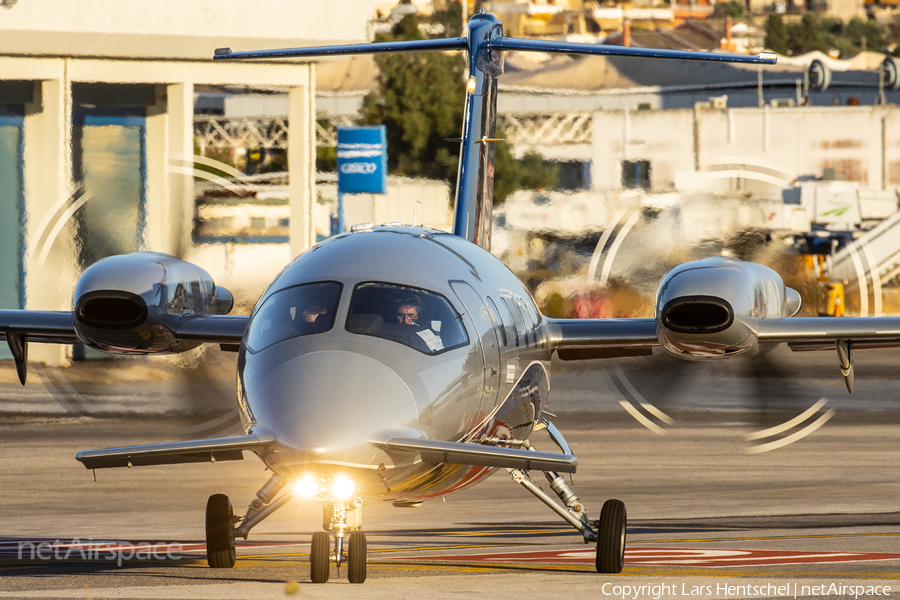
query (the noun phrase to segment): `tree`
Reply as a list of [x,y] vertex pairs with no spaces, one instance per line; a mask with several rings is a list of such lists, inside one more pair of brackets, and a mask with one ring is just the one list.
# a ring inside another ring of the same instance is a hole
[[827,53],[831,46],[826,40],[818,17],[814,13],[808,12],[803,15],[801,22],[792,24],[788,28],[788,47],[792,54],[802,54],[816,50]]
[[765,26],[766,35],[765,42],[765,47],[781,55],[788,55],[787,32],[782,17],[778,14],[772,14],[767,19]]
[[858,17],[853,17],[844,29],[845,37],[853,44],[858,47],[869,51],[882,52],[887,44],[888,27],[874,20],[864,20]]
[[[386,126],[389,172],[409,176],[421,176],[455,182],[458,168],[459,144],[446,139],[459,137],[462,130],[466,66],[462,55],[446,55],[440,51],[375,55],[375,61],[379,71],[377,78],[378,90],[365,97],[362,110],[364,123],[371,125],[382,124]],[[494,202],[502,202],[511,192],[524,187],[539,187],[552,188],[556,186],[556,170],[544,164],[537,154],[525,158],[524,163],[512,157],[508,144],[496,143]],[[421,29],[422,19],[417,13],[406,16],[392,28],[390,34],[378,36],[377,41],[389,41],[423,39]],[[451,3],[447,10],[436,14],[430,24],[440,23],[452,34],[454,18],[461,20],[461,9],[457,3]]]
[[[465,64],[460,57],[437,52],[415,52],[375,55],[375,62],[379,70],[377,78],[378,91],[365,96],[363,107],[363,119],[368,124],[382,124],[386,126],[389,152],[388,171],[405,175],[416,175],[439,179],[450,180],[457,169],[456,148],[445,139],[458,137],[461,129],[464,94],[463,84]],[[420,20],[418,14],[410,14],[401,20],[388,36],[380,36],[376,41],[414,40],[423,38],[419,28]]]
[[766,23],[766,45],[775,51],[781,53],[777,46],[780,39],[780,30],[784,30],[784,41],[787,54],[801,54],[816,50],[827,53],[832,50],[837,50],[842,58],[852,56],[863,50],[882,51],[891,39],[889,28],[877,22],[856,17],[846,24],[837,19],[829,17],[820,18],[812,12],[805,13],[800,22],[784,27],[779,15],[771,15]]
[[735,0],[730,0],[726,3],[720,2],[715,3],[713,14],[714,18],[723,18],[727,17],[738,18],[743,18],[745,14],[745,9],[743,3]]

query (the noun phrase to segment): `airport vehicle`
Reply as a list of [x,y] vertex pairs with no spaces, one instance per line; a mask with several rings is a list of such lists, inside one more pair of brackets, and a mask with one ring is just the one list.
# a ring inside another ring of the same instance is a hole
[[[607,500],[594,522],[562,473],[574,472],[578,461],[544,409],[550,386],[549,362],[553,352],[567,360],[651,354],[653,346],[685,359],[699,360],[754,356],[784,341],[804,348],[837,348],[841,371],[851,388],[853,348],[900,341],[900,318],[790,318],[800,309],[800,297],[770,268],[718,256],[681,265],[668,273],[659,286],[655,319],[545,319],[519,280],[489,252],[497,89],[505,50],[632,55],[645,57],[774,63],[774,56],[753,57],[504,38],[501,22],[489,14],[477,14],[469,21],[468,37],[259,52],[216,51],[217,59],[432,50],[467,50],[469,73],[452,234],[414,225],[357,226],[310,248],[290,263],[271,284],[249,316],[231,316],[232,296],[198,267],[167,255],[146,252],[106,258],[88,267],[77,283],[70,312],[0,310],[0,329],[14,355],[21,382],[26,380],[28,343],[82,343],[105,352],[127,354],[179,353],[208,342],[239,352],[237,395],[246,435],[85,451],[76,454],[87,469],[242,459],[244,450],[255,453],[273,474],[241,517],[236,517],[227,495],[210,496],[206,513],[208,563],[226,569],[235,565],[235,540],[294,498],[322,503],[325,529],[311,538],[311,581],[327,582],[331,564],[347,564],[350,582],[361,583],[366,579],[366,538],[360,527],[364,500],[383,499],[407,507],[474,485],[501,467],[597,547],[596,570],[611,574],[623,569],[627,512],[621,500]],[[562,453],[537,451],[528,440],[530,433],[545,427]],[[529,473],[544,473],[552,493],[545,492]]]

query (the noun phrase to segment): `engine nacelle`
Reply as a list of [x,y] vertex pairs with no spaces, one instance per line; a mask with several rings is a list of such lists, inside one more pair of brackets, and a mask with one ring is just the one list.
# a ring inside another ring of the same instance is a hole
[[693,360],[721,359],[740,354],[754,355],[767,351],[768,347],[760,348],[752,323],[762,318],[780,318],[794,316],[800,309],[801,299],[797,291],[785,286],[780,276],[773,270],[761,265],[724,257],[713,257],[680,265],[667,273],[660,284],[656,302],[659,341],[663,348],[681,358]]
[[200,344],[179,342],[174,335],[184,315],[200,314],[204,315],[227,314],[233,306],[233,296],[225,288],[217,287],[204,269],[166,254],[151,252],[139,252],[105,258],[90,266],[79,279],[74,292],[74,328],[80,340],[90,347],[110,353],[127,354],[176,353],[192,349]]

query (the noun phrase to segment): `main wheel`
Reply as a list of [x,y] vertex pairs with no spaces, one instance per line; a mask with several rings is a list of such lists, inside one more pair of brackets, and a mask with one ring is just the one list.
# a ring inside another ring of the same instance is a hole
[[599,521],[596,560],[596,570],[600,573],[620,573],[624,566],[624,560],[626,537],[627,514],[624,503],[614,498],[606,501],[602,509]]
[[227,495],[215,494],[209,498],[206,510],[206,528],[207,558],[209,566],[215,568],[234,568],[236,556],[233,531],[234,525],[234,515],[231,502]]
[[313,583],[325,583],[328,581],[330,572],[330,537],[328,533],[324,532],[317,532],[313,535],[310,556],[310,578]]
[[365,534],[360,532],[355,532],[350,535],[348,553],[348,578],[350,583],[363,583],[366,579],[367,553],[367,543]]

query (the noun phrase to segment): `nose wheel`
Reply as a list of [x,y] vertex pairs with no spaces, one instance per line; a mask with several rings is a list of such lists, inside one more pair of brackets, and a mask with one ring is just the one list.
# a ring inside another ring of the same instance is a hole
[[[317,532],[313,535],[310,552],[310,578],[313,583],[325,583],[329,580],[331,563],[336,564],[339,572],[341,564],[348,563],[348,579],[350,583],[360,584],[366,580],[367,570],[367,543],[365,534],[358,531],[348,532],[348,529],[359,529],[359,511],[363,502],[356,500],[349,506],[343,503],[326,504],[324,526],[327,531]],[[333,551],[330,547],[330,536],[328,531],[334,531],[334,542]]]
[[[336,560],[337,554],[330,551],[330,541],[328,532],[317,532],[313,535],[310,554],[310,578],[313,583],[325,583],[329,580],[331,563],[335,562],[339,567],[345,561],[348,566],[348,582],[356,584],[365,583],[367,572],[367,541],[364,533],[358,532],[350,534],[346,552],[338,550],[341,554],[341,560]],[[336,543],[336,547],[344,545]]]
[[349,539],[348,570],[348,579],[350,583],[362,583],[366,580],[367,562],[367,543],[365,533],[356,532],[351,534]]
[[312,583],[327,583],[330,573],[330,541],[328,532],[317,532],[313,535],[310,556],[310,575]]

